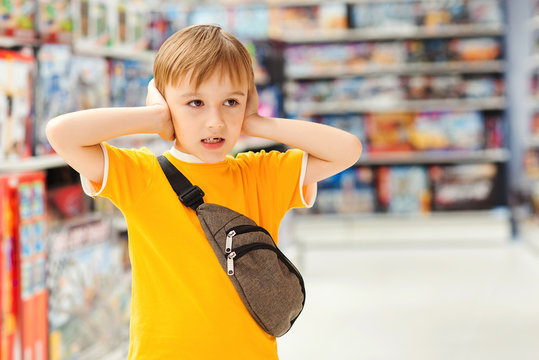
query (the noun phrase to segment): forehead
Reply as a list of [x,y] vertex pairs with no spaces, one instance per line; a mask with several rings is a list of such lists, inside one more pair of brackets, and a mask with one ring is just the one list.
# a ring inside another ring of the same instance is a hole
[[188,91],[191,92],[199,92],[224,93],[234,91],[244,90],[248,88],[248,84],[246,79],[242,79],[238,76],[234,76],[227,71],[220,70],[216,70],[209,74],[198,74],[191,70],[181,77],[176,82],[166,85],[166,92],[170,91],[175,93]]

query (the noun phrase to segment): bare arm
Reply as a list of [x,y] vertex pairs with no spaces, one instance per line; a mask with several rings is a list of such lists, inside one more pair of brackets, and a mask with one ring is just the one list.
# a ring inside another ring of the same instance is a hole
[[309,157],[304,181],[304,185],[309,185],[329,177],[355,164],[361,155],[362,145],[357,137],[345,131],[332,127],[307,121],[262,117],[257,113],[258,103],[258,97],[255,90],[253,95],[253,89],[249,93],[249,98],[243,125],[243,132],[251,136],[262,137],[286,144],[292,147],[300,149],[308,153]]
[[117,108],[104,108],[85,110],[61,115],[49,121],[46,130],[47,137],[54,150],[72,167],[83,176],[90,180],[98,183],[102,182],[104,174],[104,158],[100,143],[107,140],[126,135],[144,133],[156,133],[166,140],[174,140],[174,133],[168,107],[165,102],[160,100],[158,94],[153,93],[153,89],[148,93],[147,106],[143,107]]

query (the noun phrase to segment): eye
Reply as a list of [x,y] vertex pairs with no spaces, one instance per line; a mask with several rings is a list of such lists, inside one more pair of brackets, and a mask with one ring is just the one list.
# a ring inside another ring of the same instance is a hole
[[227,99],[224,103],[225,106],[229,106],[232,107],[240,104],[239,103],[237,100],[233,99]]
[[204,105],[205,104],[201,101],[203,100],[193,100],[189,102],[188,105],[194,107],[200,107]]

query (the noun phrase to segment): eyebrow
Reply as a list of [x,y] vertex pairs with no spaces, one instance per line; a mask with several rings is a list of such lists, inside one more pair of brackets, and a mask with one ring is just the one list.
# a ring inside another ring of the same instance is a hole
[[[184,98],[193,97],[200,97],[201,95],[200,93],[194,92],[190,92],[188,93],[183,94],[180,96]],[[226,96],[238,95],[236,96],[245,96],[245,93],[244,93],[240,91],[235,91],[230,93]]]

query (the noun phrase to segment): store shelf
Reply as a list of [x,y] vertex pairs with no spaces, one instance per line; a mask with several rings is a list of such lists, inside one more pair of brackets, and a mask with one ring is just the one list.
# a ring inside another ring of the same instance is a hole
[[379,75],[386,74],[419,74],[448,73],[502,73],[506,65],[504,61],[493,60],[495,61],[480,61],[472,62],[468,61],[456,62],[424,63],[416,63],[389,65],[368,65],[353,67],[338,67],[334,66],[330,69],[326,69],[319,71],[313,71],[308,69],[296,71],[287,71],[286,75],[288,79],[296,80],[301,79],[312,79],[354,76]]
[[392,214],[352,214],[318,215],[302,215],[294,214],[294,222],[291,230],[294,241],[302,247],[311,246],[373,245],[392,244],[435,244],[464,245],[481,244],[488,245],[503,244],[510,240],[512,236],[510,213],[507,209],[503,208],[498,210],[450,212],[436,212],[425,214],[398,215]]
[[330,114],[353,113],[384,112],[421,111],[443,111],[441,110],[456,111],[491,110],[501,110],[505,109],[506,101],[504,97],[491,97],[493,98],[473,99],[407,100],[375,99],[370,100],[346,101],[332,101],[316,102],[300,101],[302,102],[288,101],[285,102],[285,112],[292,114]]
[[510,152],[506,149],[488,149],[484,150],[470,151],[455,150],[435,151],[413,152],[387,153],[374,153],[362,155],[361,159],[357,163],[357,165],[378,165],[417,164],[439,164],[462,163],[499,163],[508,161],[510,157]]
[[[329,2],[326,0],[268,0],[264,1],[260,0],[223,0],[224,4],[229,5],[236,5],[241,4],[245,5],[250,4],[263,4],[277,6],[312,6],[326,4]],[[342,0],[341,3],[354,4],[360,4],[383,3],[409,3],[413,0]],[[498,1],[496,0],[490,0],[493,1]]]
[[277,39],[290,44],[303,43],[344,42],[353,41],[390,40],[409,39],[450,38],[461,37],[498,36],[504,36],[504,26],[500,25],[471,24],[469,25],[448,25],[437,27],[416,26],[388,28],[377,28],[325,30],[298,31],[282,33]]
[[31,46],[35,46],[40,43],[39,42],[38,40],[32,39],[28,39],[16,38],[12,37],[0,36],[0,47],[9,48],[20,46],[28,45]]
[[84,44],[74,44],[74,53],[87,56],[105,57],[118,59],[135,60],[148,63],[153,63],[157,52],[151,51],[137,51],[130,49],[115,48],[111,48],[88,46]]
[[0,173],[16,172],[23,171],[29,171],[42,170],[59,167],[66,166],[66,162],[58,155],[46,155],[42,156],[39,156],[22,159],[14,160],[0,160]]

